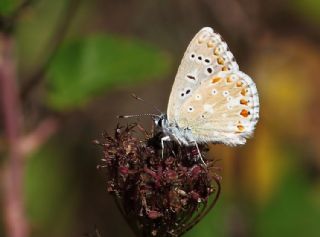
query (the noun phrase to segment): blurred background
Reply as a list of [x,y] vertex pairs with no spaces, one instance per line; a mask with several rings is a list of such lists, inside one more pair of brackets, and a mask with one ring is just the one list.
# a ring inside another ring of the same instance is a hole
[[[135,100],[129,95],[133,92],[165,111],[171,87],[183,53],[195,33],[204,26],[211,26],[223,36],[236,58],[241,69],[250,75],[256,83],[260,95],[261,111],[254,138],[249,140],[245,146],[236,148],[217,145],[211,146],[210,155],[220,160],[219,164],[222,168],[222,194],[214,210],[185,236],[219,236],[233,237],[252,236],[320,236],[320,119],[319,67],[320,63],[320,0],[216,0],[57,0],[0,0],[0,154],[1,158],[0,181],[0,236],[15,237],[46,237],[81,236],[94,233],[97,227],[102,236],[133,236],[106,189],[104,177],[96,168],[102,153],[98,146],[92,145],[92,140],[100,138],[103,131],[112,133],[117,123],[116,115],[154,112],[147,104]],[[140,121],[149,128],[152,121],[147,118]]]

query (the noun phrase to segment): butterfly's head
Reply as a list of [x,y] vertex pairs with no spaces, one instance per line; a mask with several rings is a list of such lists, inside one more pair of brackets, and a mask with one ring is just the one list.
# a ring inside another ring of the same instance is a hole
[[153,119],[156,127],[161,129],[162,128],[166,127],[167,123],[168,123],[167,116],[166,114],[160,114],[162,115],[154,116],[153,115]]

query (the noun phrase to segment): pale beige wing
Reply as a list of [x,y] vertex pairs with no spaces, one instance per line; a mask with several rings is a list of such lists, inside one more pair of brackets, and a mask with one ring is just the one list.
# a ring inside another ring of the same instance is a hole
[[228,49],[227,44],[222,40],[220,35],[214,32],[212,28],[206,27],[199,31],[191,41],[183,57],[176,76],[171,92],[168,105],[167,114],[169,122],[174,122],[179,121],[180,109],[185,102],[202,83],[203,81],[208,79],[222,71],[238,71],[239,68],[232,54]]
[[179,111],[179,115],[178,126],[184,128],[190,128],[194,139],[199,142],[221,142],[230,145],[244,144],[247,138],[251,136],[259,117],[259,100],[257,90],[255,84],[249,76],[242,72],[221,72],[202,82],[201,84],[182,105]]

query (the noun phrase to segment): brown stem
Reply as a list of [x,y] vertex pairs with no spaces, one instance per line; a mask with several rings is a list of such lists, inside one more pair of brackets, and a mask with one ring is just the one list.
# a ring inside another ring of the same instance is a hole
[[16,82],[16,71],[14,57],[14,45],[13,38],[8,35],[0,34],[0,92],[2,107],[3,120],[8,146],[7,160],[4,165],[3,179],[4,183],[4,188],[3,192],[4,196],[3,202],[4,206],[4,217],[6,225],[6,232],[8,237],[28,237],[28,227],[24,212],[23,193],[23,186],[24,164],[22,155],[19,148],[19,144],[21,133],[22,114],[20,110],[20,104]]
[[59,18],[57,25],[52,37],[47,46],[44,53],[47,56],[40,57],[42,63],[32,72],[30,77],[26,79],[26,83],[22,86],[21,95],[22,100],[25,100],[33,89],[40,83],[55,53],[59,47],[63,40],[68,30],[72,20],[80,4],[81,0],[69,0],[68,6]]

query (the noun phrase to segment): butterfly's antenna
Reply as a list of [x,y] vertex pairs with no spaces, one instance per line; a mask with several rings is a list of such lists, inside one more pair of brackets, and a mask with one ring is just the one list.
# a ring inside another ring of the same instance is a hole
[[149,113],[147,114],[143,114],[129,115],[118,115],[117,118],[129,118],[138,117],[147,116],[156,117],[160,117],[160,115],[155,114],[151,114]]
[[150,103],[149,103],[136,95],[137,94],[132,93],[131,96],[136,99],[144,102],[148,105],[155,109],[155,110],[161,114],[162,114],[162,110],[161,112],[157,107]]

